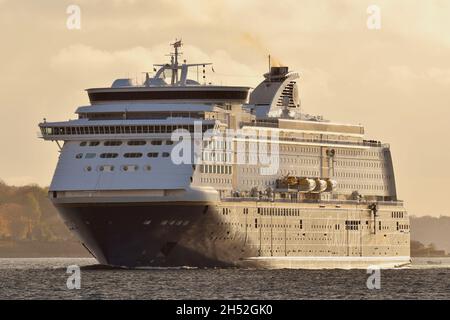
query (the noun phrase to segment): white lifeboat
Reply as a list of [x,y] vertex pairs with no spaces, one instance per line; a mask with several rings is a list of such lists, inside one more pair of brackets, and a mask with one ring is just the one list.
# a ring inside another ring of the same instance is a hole
[[298,188],[299,192],[309,192],[313,191],[316,187],[316,181],[312,180],[314,179],[304,178],[299,178],[298,181]]
[[313,181],[315,181],[316,185],[314,189],[310,192],[316,193],[319,193],[324,192],[327,188],[327,181],[322,179],[317,178]]
[[326,181],[327,183],[327,187],[325,191],[325,192],[329,192],[334,191],[337,187],[337,181],[331,179],[327,179]]

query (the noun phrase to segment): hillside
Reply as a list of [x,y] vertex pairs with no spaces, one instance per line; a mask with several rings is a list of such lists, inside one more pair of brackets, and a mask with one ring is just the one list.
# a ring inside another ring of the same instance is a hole
[[86,250],[81,246],[75,238],[68,230],[58,215],[55,209],[47,197],[47,188],[42,188],[36,185],[32,185],[19,187],[9,186],[0,181],[0,257],[21,256],[87,256]]
[[450,216],[432,217],[429,216],[417,217],[412,216],[411,219],[411,239],[418,241],[425,244],[434,244],[436,248],[443,250],[450,254]]

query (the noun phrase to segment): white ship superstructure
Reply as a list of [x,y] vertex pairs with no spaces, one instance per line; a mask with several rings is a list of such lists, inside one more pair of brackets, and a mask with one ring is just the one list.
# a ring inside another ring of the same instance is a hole
[[[61,122],[44,122],[39,124],[43,139],[59,142],[61,153],[48,194],[66,223],[90,252],[102,263],[118,266],[245,266],[275,268],[356,268],[378,265],[384,267],[402,266],[409,263],[409,219],[402,202],[398,200],[389,145],[377,141],[364,139],[364,128],[360,125],[339,124],[301,113],[298,92],[298,74],[289,71],[287,67],[272,67],[256,88],[202,84],[187,77],[190,69],[203,70],[207,64],[178,63],[180,40],[174,44],[175,51],[169,64],[157,65],[159,69],[153,77],[148,76],[142,85],[133,85],[129,79],[117,79],[110,88],[87,89],[91,105],[77,108],[78,119]],[[180,152],[181,143],[193,142],[188,155]],[[266,148],[269,161],[261,161],[261,148]],[[184,129],[184,137],[174,139],[173,133]],[[174,155],[191,161],[176,163]],[[228,132],[240,132],[232,137]]]

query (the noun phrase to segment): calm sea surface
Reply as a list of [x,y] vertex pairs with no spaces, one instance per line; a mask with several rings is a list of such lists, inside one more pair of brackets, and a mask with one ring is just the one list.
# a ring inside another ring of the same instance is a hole
[[[158,269],[124,270],[98,268],[94,259],[51,258],[35,259],[0,259],[0,299],[450,299],[450,258],[422,258],[414,259],[412,268],[381,271],[381,289],[369,290],[366,285],[368,275],[365,270],[269,270],[234,269]],[[66,284],[69,275],[65,271],[68,265],[81,265],[81,289],[69,290]]]

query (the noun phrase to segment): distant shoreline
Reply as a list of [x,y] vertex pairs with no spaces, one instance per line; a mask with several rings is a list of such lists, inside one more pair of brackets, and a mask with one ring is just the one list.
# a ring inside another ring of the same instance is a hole
[[80,258],[89,258],[93,256],[77,241],[24,241],[4,240],[0,240],[0,258],[44,258],[57,257]]
[[[9,240],[0,240],[0,258],[92,258],[92,256],[79,242],[71,240],[65,241],[43,241],[23,240],[19,241]],[[441,250],[432,251],[432,249],[424,252],[411,252],[411,258],[449,258],[450,255],[442,254]]]

